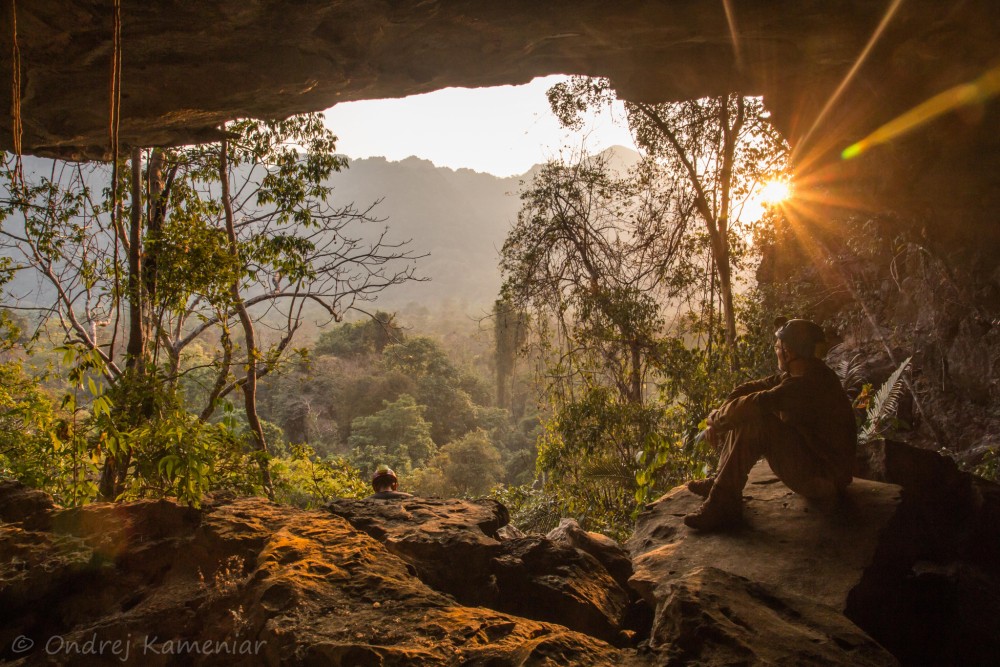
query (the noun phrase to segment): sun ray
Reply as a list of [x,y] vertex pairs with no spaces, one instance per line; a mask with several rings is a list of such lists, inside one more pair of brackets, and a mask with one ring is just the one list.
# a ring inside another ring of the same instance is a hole
[[865,46],[844,78],[830,97],[816,118],[809,130],[797,141],[790,160],[794,164],[798,162],[796,159],[798,151],[807,144],[810,139],[854,77],[878,41],[903,1],[901,0],[893,0],[887,9],[882,19]]
[[724,9],[732,40],[734,53],[737,69],[742,70],[743,66],[742,54],[738,31],[736,23],[735,14],[732,7],[732,0],[723,0]]

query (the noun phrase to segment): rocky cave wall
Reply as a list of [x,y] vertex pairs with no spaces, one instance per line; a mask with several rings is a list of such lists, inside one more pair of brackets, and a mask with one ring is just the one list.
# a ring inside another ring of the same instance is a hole
[[[738,0],[710,3],[687,0],[561,0],[548,2],[473,0],[222,0],[210,3],[157,3],[123,0],[121,11],[122,92],[120,138],[125,145],[168,145],[212,139],[220,122],[239,116],[276,117],[326,108],[342,101],[403,96],[446,87],[515,84],[554,72],[609,76],[623,97],[651,101],[690,98],[726,91],[763,95],[793,147],[799,196],[798,224],[819,237],[859,219],[888,221],[908,239],[867,267],[873,284],[884,284],[877,326],[860,325],[844,333],[859,350],[897,346],[899,355],[916,353],[922,385],[925,441],[964,450],[985,443],[1000,421],[995,409],[1000,388],[1000,274],[995,267],[1000,235],[996,219],[1000,198],[1000,105],[984,91],[964,90],[972,101],[848,162],[838,156],[844,147],[933,96],[988,75],[995,89],[1000,75],[1000,4],[992,0],[877,2],[857,0]],[[111,1],[35,0],[5,4],[0,12],[0,72],[10,77],[15,44],[20,54],[20,101],[24,152],[83,159],[108,156],[109,69],[113,53]],[[13,115],[0,114],[0,146],[13,148]],[[772,258],[768,279],[788,277],[787,258]],[[12,109],[12,85],[0,85],[0,108]],[[972,424],[978,436],[947,438],[949,431]],[[865,45],[888,16],[871,50]],[[896,341],[883,330],[908,334]]]

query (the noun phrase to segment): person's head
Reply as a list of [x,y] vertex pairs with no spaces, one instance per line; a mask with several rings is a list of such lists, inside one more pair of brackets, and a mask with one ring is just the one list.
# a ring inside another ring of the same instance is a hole
[[777,318],[774,323],[777,328],[775,332],[775,351],[778,361],[779,369],[787,372],[791,363],[798,359],[814,358],[820,355],[820,346],[826,342],[826,337],[822,328],[814,322],[804,319],[797,319]]
[[386,465],[379,465],[372,479],[372,485],[376,493],[383,491],[396,490],[398,486],[398,479],[394,471]]

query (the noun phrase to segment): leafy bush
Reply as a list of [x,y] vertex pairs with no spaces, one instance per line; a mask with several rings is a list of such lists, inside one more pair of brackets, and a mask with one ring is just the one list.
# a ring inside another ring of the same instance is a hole
[[291,456],[272,460],[271,469],[276,501],[307,509],[318,507],[335,498],[363,498],[371,493],[371,488],[358,469],[342,458],[335,457],[325,458],[319,457],[313,449],[306,445],[290,445]]
[[983,478],[996,483],[1000,483],[1000,450],[994,448],[987,450],[979,463],[972,468],[972,473]]
[[490,492],[490,496],[504,505],[510,513],[510,524],[527,533],[538,533],[545,534],[557,526],[562,515],[559,502],[556,497],[540,489],[534,488],[530,485],[518,485],[516,486],[497,486]]

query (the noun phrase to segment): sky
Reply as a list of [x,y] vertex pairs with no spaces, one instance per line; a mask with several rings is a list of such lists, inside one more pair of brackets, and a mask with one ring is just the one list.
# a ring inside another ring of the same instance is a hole
[[326,124],[338,136],[337,151],[355,159],[379,156],[395,161],[414,156],[429,160],[439,167],[467,168],[504,177],[523,174],[534,165],[568,152],[597,152],[614,145],[636,148],[624,122],[624,109],[620,102],[616,108],[588,118],[583,135],[562,129],[549,107],[545,94],[548,88],[567,77],[550,76],[535,79],[526,85],[471,89],[451,88],[400,99],[359,101],[340,104],[326,111]]

